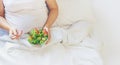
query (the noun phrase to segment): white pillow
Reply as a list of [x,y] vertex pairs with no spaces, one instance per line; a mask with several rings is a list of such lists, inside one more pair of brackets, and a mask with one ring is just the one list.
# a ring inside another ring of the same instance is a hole
[[57,25],[58,26],[71,24],[79,20],[83,20],[92,21],[94,19],[93,16],[92,12],[91,8],[92,10],[91,5],[91,0],[57,0],[57,1],[59,8],[59,15],[54,25]]

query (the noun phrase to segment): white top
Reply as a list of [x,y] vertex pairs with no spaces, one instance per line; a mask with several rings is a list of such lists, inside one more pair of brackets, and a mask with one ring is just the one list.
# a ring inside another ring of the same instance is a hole
[[43,27],[43,26],[45,23],[48,15],[48,11],[45,3],[45,0],[3,0],[3,1],[5,8],[5,15],[6,19],[10,25],[15,27],[19,30],[24,30],[22,31],[27,32],[31,30],[32,28],[37,27]]

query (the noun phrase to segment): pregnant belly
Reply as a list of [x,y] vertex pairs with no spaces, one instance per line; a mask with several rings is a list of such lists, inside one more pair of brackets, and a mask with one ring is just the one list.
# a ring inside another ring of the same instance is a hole
[[6,16],[6,19],[10,25],[18,29],[19,30],[23,30],[24,32],[25,33],[36,27],[40,28],[43,27],[44,23],[45,24],[47,17],[41,17],[41,18],[38,16]]

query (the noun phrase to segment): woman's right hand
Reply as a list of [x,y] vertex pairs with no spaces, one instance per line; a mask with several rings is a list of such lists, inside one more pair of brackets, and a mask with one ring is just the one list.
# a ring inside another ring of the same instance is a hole
[[23,32],[24,31],[20,31],[15,28],[11,27],[10,29],[9,27],[9,34],[10,38],[14,40],[17,39],[18,40],[21,36]]

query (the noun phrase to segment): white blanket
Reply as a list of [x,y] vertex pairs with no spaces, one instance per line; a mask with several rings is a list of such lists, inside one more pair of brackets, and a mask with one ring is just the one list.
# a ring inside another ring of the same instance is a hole
[[[42,47],[37,46],[33,46],[27,42],[26,36],[25,36],[19,40],[15,40],[15,41],[9,39],[8,35],[4,35],[0,37],[0,65],[102,65],[102,61],[100,57],[99,53],[96,47],[98,46],[93,44],[97,44],[96,40],[93,39],[89,37],[84,34],[85,36],[86,37],[78,38],[79,36],[75,31],[71,33],[69,33],[77,28],[73,25],[73,27],[69,29],[62,28],[56,27],[51,30],[52,36],[51,40],[49,44]],[[76,38],[79,41],[74,41]],[[79,34],[81,35],[84,33]],[[77,25],[78,27],[80,26],[78,25]],[[73,30],[70,29],[74,28],[73,29]],[[76,33],[77,35],[75,35]],[[78,35],[78,37],[76,36]],[[73,41],[71,41],[72,39]]]

